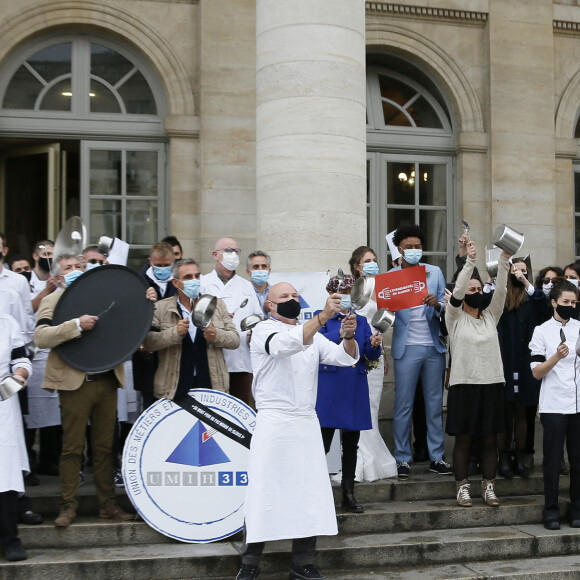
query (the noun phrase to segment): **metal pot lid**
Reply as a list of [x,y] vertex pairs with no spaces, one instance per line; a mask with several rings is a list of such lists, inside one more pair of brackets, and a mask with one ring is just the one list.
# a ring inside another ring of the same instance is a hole
[[99,319],[93,329],[81,335],[81,339],[68,341],[56,347],[57,352],[66,363],[75,368],[90,373],[102,372],[110,369],[130,358],[143,342],[151,327],[154,304],[144,296],[148,287],[146,281],[136,272],[124,266],[116,265],[107,265],[90,270],[75,280],[65,291],[55,307],[52,324],[54,326],[86,314],[99,315]]

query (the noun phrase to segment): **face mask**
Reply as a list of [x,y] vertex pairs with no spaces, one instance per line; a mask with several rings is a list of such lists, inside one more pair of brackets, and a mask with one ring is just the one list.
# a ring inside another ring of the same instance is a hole
[[510,274],[512,285],[516,287],[523,287],[523,282],[519,281],[514,274]]
[[473,294],[465,294],[464,301],[467,306],[477,309],[481,309],[483,302],[483,295],[477,292]]
[[542,289],[545,295],[548,297],[550,292],[553,287],[553,283],[551,282],[547,283],[549,284],[543,284]]
[[100,266],[100,264],[98,263],[93,263],[95,264],[90,263],[86,263],[85,268],[85,272],[87,272],[91,270]]
[[277,308],[276,312],[282,317],[290,319],[295,319],[299,316],[301,309],[300,303],[296,299],[291,299],[285,302],[277,303]]
[[408,264],[413,265],[417,264],[420,260],[422,256],[422,249],[405,249],[403,254],[405,260]]
[[267,282],[269,278],[269,272],[265,270],[259,270],[255,271],[251,271],[251,279],[257,286],[261,286]]
[[185,295],[191,299],[194,299],[198,297],[200,293],[200,280],[196,279],[188,280],[182,281],[184,287],[182,291]]
[[576,308],[573,306],[566,306],[557,304],[556,308],[556,312],[562,320],[567,321],[574,316],[576,312]]
[[239,259],[238,255],[234,252],[222,252],[222,259],[220,262],[224,267],[226,269],[230,271],[234,271],[238,267],[239,263]]
[[41,270],[47,273],[49,273],[51,269],[51,267],[52,259],[44,257],[40,257],[38,261],[38,265]]
[[379,272],[379,268],[377,263],[373,261],[374,262],[370,262],[364,263],[362,272],[366,275],[374,276],[378,274]]
[[161,267],[153,266],[153,273],[156,278],[161,281],[165,281],[169,279],[171,276],[171,266]]
[[351,305],[351,299],[350,295],[341,295],[340,306],[341,310],[346,310],[350,309]]
[[69,272],[63,276],[66,286],[69,287],[75,280],[81,276],[82,276],[83,272],[84,271],[76,269],[74,270]]
[[579,280],[575,279],[568,278],[567,281],[573,284],[578,288],[579,284]]
[[29,283],[31,279],[31,272],[29,271],[21,271],[23,272],[18,272],[26,278]]

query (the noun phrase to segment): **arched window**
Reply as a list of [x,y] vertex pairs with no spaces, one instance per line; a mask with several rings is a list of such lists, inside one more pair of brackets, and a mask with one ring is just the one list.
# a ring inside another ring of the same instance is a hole
[[453,163],[453,133],[451,120],[443,99],[434,86],[429,87],[399,70],[372,67],[367,72],[367,199],[368,243],[378,252],[382,270],[390,268],[390,257],[385,239],[387,233],[404,224],[420,224],[426,235],[424,254],[429,262],[441,267],[445,275],[450,276],[453,270],[453,190],[452,185]]

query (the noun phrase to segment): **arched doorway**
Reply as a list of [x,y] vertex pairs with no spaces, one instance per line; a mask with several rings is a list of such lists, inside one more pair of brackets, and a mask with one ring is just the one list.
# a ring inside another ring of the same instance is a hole
[[440,267],[448,277],[453,273],[453,233],[454,207],[453,183],[454,163],[452,119],[442,95],[424,74],[415,74],[415,68],[397,59],[391,59],[392,67],[372,66],[367,70],[367,178],[368,244],[378,252],[382,271],[391,267],[385,235],[402,224],[420,224],[426,234],[425,255],[428,261]]
[[129,47],[106,37],[62,34],[38,39],[18,49],[8,58],[0,73],[0,228],[5,231],[12,251],[28,255],[35,241],[43,237],[54,237],[69,215],[81,214],[87,224],[91,243],[104,234],[120,237],[131,244],[130,261],[139,263],[152,244],[166,234],[166,142],[163,121],[167,111],[166,100],[161,84],[144,59]]

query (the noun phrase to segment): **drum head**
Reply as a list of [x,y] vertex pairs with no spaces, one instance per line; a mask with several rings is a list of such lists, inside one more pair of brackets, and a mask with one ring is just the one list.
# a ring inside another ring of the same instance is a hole
[[145,297],[147,283],[139,274],[127,267],[118,265],[108,265],[89,270],[67,287],[55,308],[52,325],[57,325],[85,314],[98,315],[99,319],[92,330],[82,333],[80,339],[68,341],[56,347],[57,352],[68,365],[83,371],[93,373],[108,370],[130,358],[142,343],[151,326],[154,304]]

